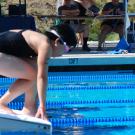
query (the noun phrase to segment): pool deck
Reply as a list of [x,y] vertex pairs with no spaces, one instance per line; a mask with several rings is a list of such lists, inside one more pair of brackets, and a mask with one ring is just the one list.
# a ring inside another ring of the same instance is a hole
[[135,65],[135,49],[133,45],[132,50],[132,52],[131,53],[123,54],[112,54],[112,52],[114,49],[117,43],[118,42],[107,42],[104,48],[104,51],[96,51],[97,46],[97,42],[89,42],[89,46],[91,49],[91,51],[89,52],[83,51],[80,45],[79,45],[74,49],[70,52],[67,53],[60,57],[52,58],[51,59],[49,65],[50,66],[54,67],[57,66],[84,66],[103,65]]

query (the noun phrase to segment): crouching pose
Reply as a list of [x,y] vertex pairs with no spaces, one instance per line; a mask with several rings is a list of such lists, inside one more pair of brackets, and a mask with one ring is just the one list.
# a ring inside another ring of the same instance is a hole
[[[24,106],[21,112],[24,114],[35,116],[43,119],[47,119],[46,112],[46,107],[45,103],[46,99],[46,92],[48,81],[47,83],[48,77],[48,61],[50,57],[53,57],[60,56],[65,52],[67,52],[70,47],[73,46],[75,47],[76,43],[77,43],[74,31],[69,27],[71,26],[64,24],[63,24],[51,27],[48,31],[45,31],[45,35],[34,31],[28,30],[12,30],[1,33],[0,34],[0,75],[8,77],[17,78],[17,80],[11,85],[9,89],[0,99],[0,110],[4,110],[8,113],[16,114],[9,108],[8,107],[8,103],[9,103],[17,97],[22,94],[25,93],[25,99]],[[36,95],[38,95],[39,103],[39,105],[36,109]],[[37,90],[37,94],[36,92],[35,90]]]

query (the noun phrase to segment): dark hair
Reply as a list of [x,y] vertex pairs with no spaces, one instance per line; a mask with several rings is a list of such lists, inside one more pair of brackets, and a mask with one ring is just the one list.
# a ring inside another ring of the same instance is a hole
[[75,47],[77,43],[77,40],[76,35],[74,31],[71,27],[72,26],[70,26],[67,24],[60,24],[58,25],[53,26],[49,29],[55,30],[57,32],[64,42],[67,42],[65,43],[69,46],[71,46]]
[[49,31],[45,31],[44,34],[49,38],[52,40],[55,40],[59,37]]
[[62,38],[60,37],[59,37],[53,33],[49,31],[45,31],[45,33],[44,33],[48,38],[52,40],[57,40],[55,39],[59,38],[59,42],[62,44],[64,44],[64,42]]

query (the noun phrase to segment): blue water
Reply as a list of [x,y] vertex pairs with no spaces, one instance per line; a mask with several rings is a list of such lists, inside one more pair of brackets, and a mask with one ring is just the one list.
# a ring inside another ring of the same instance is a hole
[[[53,131],[52,135],[125,135],[134,135],[135,131],[135,76],[134,71],[130,70],[126,70],[124,71],[99,71],[95,72],[95,71],[88,72],[82,71],[84,72],[57,72],[49,73],[49,84],[47,94],[47,112],[49,119],[52,123],[53,127]],[[23,97],[21,96],[8,105],[14,109],[21,109],[23,106]],[[1,79],[1,95],[6,91],[8,87],[15,79],[4,79],[6,80]],[[12,132],[3,133],[4,135],[15,134],[19,135],[36,134],[34,133],[23,132],[19,131],[21,132],[16,132],[12,133]]]

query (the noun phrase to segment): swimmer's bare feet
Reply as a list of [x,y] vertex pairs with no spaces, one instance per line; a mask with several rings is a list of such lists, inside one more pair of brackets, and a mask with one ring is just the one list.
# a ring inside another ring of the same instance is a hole
[[1,104],[0,105],[0,111],[3,112],[10,114],[17,114],[14,112],[9,108],[5,105]]
[[36,110],[34,109],[29,109],[24,107],[21,111],[21,114],[32,116],[35,116]]

